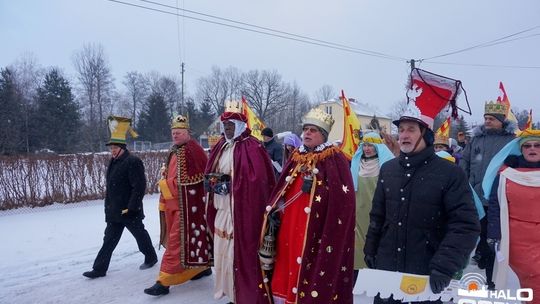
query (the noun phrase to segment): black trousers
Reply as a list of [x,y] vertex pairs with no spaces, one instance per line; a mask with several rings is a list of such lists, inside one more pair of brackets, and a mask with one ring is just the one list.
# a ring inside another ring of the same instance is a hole
[[140,252],[144,254],[145,258],[145,263],[151,263],[157,260],[157,256],[150,237],[141,220],[133,220],[121,223],[117,222],[108,222],[104,233],[103,244],[94,262],[93,267],[95,271],[104,273],[108,270],[112,254],[118,243],[122,235],[124,228],[127,228],[135,238]]
[[477,252],[480,254],[481,258],[478,264],[485,268],[486,272],[486,279],[488,284],[492,283],[494,263],[495,261],[495,253],[492,251],[487,243],[487,230],[488,222],[487,217],[488,211],[488,207],[484,205],[484,209],[486,216],[480,220],[481,228],[480,240],[477,247]]

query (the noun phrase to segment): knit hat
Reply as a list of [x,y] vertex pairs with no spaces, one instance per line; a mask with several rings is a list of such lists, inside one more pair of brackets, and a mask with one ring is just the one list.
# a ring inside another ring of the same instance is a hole
[[265,128],[261,131],[261,135],[271,137],[273,137],[273,130],[271,128],[267,127]]

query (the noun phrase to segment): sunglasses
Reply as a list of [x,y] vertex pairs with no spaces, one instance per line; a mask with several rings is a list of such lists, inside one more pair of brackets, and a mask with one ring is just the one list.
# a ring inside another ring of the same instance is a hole
[[531,149],[529,148],[534,147],[536,149],[540,148],[540,143],[536,143],[532,144],[528,143],[526,143],[522,145],[522,148],[525,149]]

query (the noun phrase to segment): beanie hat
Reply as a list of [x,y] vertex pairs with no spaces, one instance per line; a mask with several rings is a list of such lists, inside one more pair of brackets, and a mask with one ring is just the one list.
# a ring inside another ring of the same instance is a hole
[[506,116],[504,114],[492,113],[487,113],[483,115],[485,116],[487,115],[495,117],[498,120],[502,123],[504,123]]
[[273,137],[273,130],[271,128],[267,127],[265,128],[261,131],[261,135],[271,137]]

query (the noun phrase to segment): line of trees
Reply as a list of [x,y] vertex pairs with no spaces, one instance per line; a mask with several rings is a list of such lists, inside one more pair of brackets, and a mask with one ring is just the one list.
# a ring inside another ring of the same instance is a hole
[[[195,137],[202,134],[223,110],[224,101],[228,99],[239,99],[244,96],[258,116],[276,132],[288,130],[300,132],[299,118],[313,106],[309,97],[296,83],[287,83],[277,71],[261,70],[242,71],[233,67],[213,67],[210,74],[198,79],[193,95],[186,91],[182,100],[180,82],[176,76],[163,75],[156,71],[144,73],[136,71],[127,71],[121,81],[122,87],[118,89],[103,47],[98,44],[86,44],[72,56],[75,75],[68,75],[57,67],[42,68],[33,55],[24,55],[12,65],[0,68],[0,155],[26,154],[38,151],[53,151],[59,153],[92,152],[103,151],[109,135],[106,124],[107,115],[116,115],[130,117],[142,140],[156,143],[170,141],[169,122],[175,114],[188,114]],[[319,101],[335,98],[337,94],[330,85],[325,85],[313,95]]]

